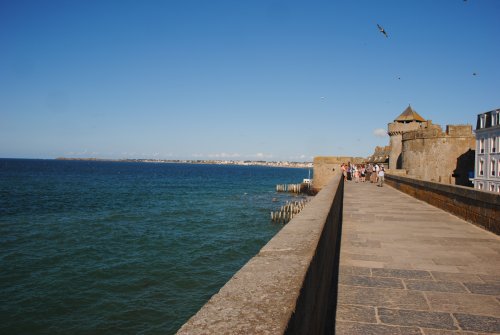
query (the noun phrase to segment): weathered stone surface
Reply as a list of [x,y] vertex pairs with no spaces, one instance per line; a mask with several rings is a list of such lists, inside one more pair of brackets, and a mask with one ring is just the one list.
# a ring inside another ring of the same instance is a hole
[[410,290],[427,291],[448,292],[463,293],[467,293],[467,290],[460,283],[454,282],[434,281],[412,280],[404,280],[406,287]]
[[414,326],[432,328],[442,329],[457,330],[458,328],[454,325],[454,321],[452,317],[449,313],[420,311],[412,310],[401,310],[382,308],[378,308],[378,314],[382,323],[403,326]]
[[424,335],[479,335],[479,334],[475,332],[461,331],[445,330],[441,329],[430,329],[422,328],[422,331]]
[[471,188],[445,184],[392,175],[386,175],[387,184],[415,197],[447,211],[492,232],[496,234],[500,234],[500,198],[497,194],[476,190]]
[[[491,282],[496,283],[500,283],[500,276],[496,275],[479,275],[479,276],[483,281],[488,283]],[[500,257],[500,253],[496,256]],[[473,281],[469,281],[467,282],[471,282]]]
[[347,266],[342,266],[341,264],[340,268],[340,272],[341,274],[350,275],[369,276],[371,276],[371,270],[372,269],[363,267]]
[[391,326],[376,324],[370,324],[339,321],[336,325],[336,335],[360,335],[364,334],[375,335],[421,335],[419,328],[415,327],[407,327]]
[[375,307],[360,306],[340,304],[337,306],[336,317],[337,320],[346,321],[355,321],[369,323],[377,323]]
[[[354,260],[375,261],[383,261],[383,262],[392,260],[392,256],[374,255],[361,254],[349,253],[345,253],[341,256],[345,259]],[[380,244],[379,242],[378,245]]]
[[481,276],[475,274],[465,273],[452,273],[446,272],[432,271],[431,273],[434,278],[438,281],[445,281],[466,282],[477,282],[482,283],[483,279],[480,278]]
[[456,313],[464,313],[488,315],[500,317],[500,306],[498,302],[494,297],[482,295],[472,294],[440,293],[442,292],[424,292],[425,295],[430,304],[431,310]]
[[404,289],[404,287],[401,279],[395,278],[372,277],[360,276],[345,275],[341,274],[339,280],[340,284],[356,286],[376,287],[395,288]]
[[325,187],[334,176],[340,171],[340,167],[342,163],[350,162],[356,164],[362,163],[365,159],[358,157],[352,157],[338,156],[334,157],[330,156],[325,156],[321,157],[314,157],[314,169],[313,173],[314,177],[313,182],[313,188],[318,191]]
[[345,304],[365,305],[370,306],[377,306],[393,308],[401,308],[423,310],[427,310],[428,306],[423,294],[420,292],[395,289],[364,287],[358,287],[342,285],[339,285],[339,289],[338,302]]
[[461,257],[454,257],[445,256],[441,257],[437,257],[432,260],[438,265],[450,265],[454,266],[467,265],[473,262],[477,262],[479,260],[472,258],[468,259]]
[[489,316],[482,316],[478,315],[462,314],[458,313],[454,315],[462,329],[472,331],[492,333],[500,333],[500,318],[493,317]]
[[[347,183],[345,188],[343,233],[347,233],[354,243],[341,243],[341,282],[338,299],[339,303],[374,308],[384,312],[377,314],[382,324],[370,324],[363,321],[342,322],[337,328],[349,334],[398,334],[402,329],[420,329],[423,335],[473,335],[492,334],[486,331],[460,329],[454,313],[492,317],[500,317],[500,298],[486,293],[494,293],[500,277],[500,238],[495,236],[443,211],[388,187],[378,188],[371,184],[361,184]],[[373,279],[389,279],[402,280],[405,289],[373,286]],[[363,264],[361,272],[355,273],[352,266]],[[465,284],[469,285],[470,289],[484,294],[471,293]],[[342,318],[349,318],[345,309]],[[390,325],[383,322],[395,322]],[[371,249],[370,244],[377,247]]]
[[484,284],[480,283],[464,283],[464,285],[468,288],[470,292],[477,294],[492,295],[500,295],[500,283],[486,283]]
[[372,269],[372,276],[387,277],[401,278],[410,279],[427,279],[431,280],[432,278],[428,271],[415,270],[401,269],[387,269],[381,268],[383,269]]

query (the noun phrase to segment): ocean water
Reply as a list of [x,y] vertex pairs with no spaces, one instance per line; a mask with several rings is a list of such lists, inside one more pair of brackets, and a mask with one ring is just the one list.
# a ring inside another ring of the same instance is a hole
[[292,196],[273,192],[276,184],[299,182],[308,175],[308,170],[263,167],[113,162],[0,159],[0,334],[173,334],[191,316],[243,265],[282,228],[270,222],[269,214]]

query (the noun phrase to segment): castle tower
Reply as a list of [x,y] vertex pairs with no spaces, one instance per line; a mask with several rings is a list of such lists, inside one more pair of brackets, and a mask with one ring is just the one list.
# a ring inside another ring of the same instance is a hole
[[389,169],[402,169],[402,159],[401,155],[402,151],[402,136],[404,132],[415,130],[419,128],[421,123],[427,121],[423,118],[409,105],[403,112],[403,113],[396,118],[393,123],[388,123],[388,134],[390,137],[390,139]]

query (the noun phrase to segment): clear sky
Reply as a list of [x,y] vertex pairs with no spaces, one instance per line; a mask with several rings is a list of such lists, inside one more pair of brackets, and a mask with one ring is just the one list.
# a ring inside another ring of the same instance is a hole
[[[86,157],[115,158],[311,160],[318,155],[369,156],[377,145],[388,145],[388,137],[381,131],[410,104],[423,117],[439,124],[475,124],[477,114],[500,107],[500,0],[293,1],[241,0],[50,1],[0,0],[0,157],[25,158]],[[387,38],[377,29],[377,23],[386,29]]]

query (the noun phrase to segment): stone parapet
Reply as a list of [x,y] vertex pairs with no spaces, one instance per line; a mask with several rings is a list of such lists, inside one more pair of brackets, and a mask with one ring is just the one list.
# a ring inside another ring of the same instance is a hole
[[363,163],[365,159],[360,157],[336,156],[319,156],[314,158],[313,167],[313,189],[316,191],[320,191],[324,186],[328,184],[330,180],[336,173],[340,171],[340,167],[342,163],[361,164]]
[[438,125],[432,125],[432,127],[426,128],[420,128],[415,130],[409,131],[404,133],[402,137],[403,141],[416,139],[439,138],[441,137],[446,138],[453,138],[462,137],[475,138],[472,132],[472,125],[447,125],[445,133]]
[[420,127],[420,123],[418,122],[403,123],[399,122],[388,123],[388,134],[391,136],[395,135],[402,134],[405,132],[418,129]]
[[176,334],[333,334],[335,327],[335,314],[337,298],[338,268],[343,205],[344,182],[338,172],[315,198],[241,269],[203,306],[201,310],[183,325]]
[[446,211],[494,233],[500,236],[500,195],[490,192],[481,191],[467,187],[443,184],[387,174],[385,178],[387,184],[418,199],[425,201],[432,205],[442,209]]
[[472,130],[472,125],[447,125],[446,128],[446,135],[452,137],[474,137]]

